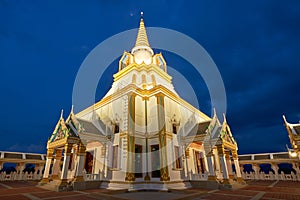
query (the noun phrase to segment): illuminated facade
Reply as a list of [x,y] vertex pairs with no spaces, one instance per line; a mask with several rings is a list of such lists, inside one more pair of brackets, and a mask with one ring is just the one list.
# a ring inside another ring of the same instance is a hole
[[[293,124],[288,122],[287,121],[284,115],[283,118],[288,134],[292,148],[293,149],[288,149],[289,151],[290,156],[294,158],[298,158],[299,161],[300,159],[300,122],[298,123]],[[299,167],[298,168],[299,170]]]
[[[190,187],[204,187],[217,188],[221,186],[230,187],[232,182],[242,182],[239,166],[237,150],[237,144],[232,135],[225,116],[221,124],[215,112],[212,118],[206,115],[179,97],[174,88],[171,77],[167,72],[166,61],[161,53],[155,54],[149,44],[143,18],[141,20],[135,45],[129,53],[125,51],[119,62],[119,70],[114,76],[113,85],[103,99],[80,112],[75,114],[72,109],[66,121],[61,116],[52,135],[48,140],[47,149],[47,157],[44,175],[40,185],[53,185],[58,190],[64,190],[69,187],[76,189],[98,187],[112,189],[154,189],[158,190],[177,189],[182,189]],[[234,174],[233,165],[236,170]]]

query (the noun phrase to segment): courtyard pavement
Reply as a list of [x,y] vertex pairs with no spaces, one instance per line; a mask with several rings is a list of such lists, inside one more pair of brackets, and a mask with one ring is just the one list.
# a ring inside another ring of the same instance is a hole
[[60,192],[49,191],[35,186],[37,184],[33,182],[25,182],[20,181],[16,182],[0,182],[0,200],[78,200],[76,199],[85,200],[93,200],[97,199],[106,200],[135,200],[139,199],[146,200],[183,200],[187,199],[194,200],[203,199],[212,200],[216,200],[220,199],[225,200],[236,200],[234,199],[243,200],[259,200],[257,199],[266,200],[277,200],[281,199],[292,200],[300,200],[300,182],[284,181],[258,181],[246,182],[249,184],[242,188],[234,190],[216,190],[194,189],[190,189],[181,191],[159,192],[134,192],[114,191],[110,191],[102,189],[97,189],[80,191]]

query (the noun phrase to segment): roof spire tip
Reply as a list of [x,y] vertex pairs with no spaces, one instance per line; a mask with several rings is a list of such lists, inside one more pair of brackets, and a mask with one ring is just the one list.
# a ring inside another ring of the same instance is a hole
[[62,120],[63,116],[63,110],[62,108],[60,117]]
[[140,14],[141,14],[141,18],[142,20],[144,16],[144,12],[142,10]]
[[287,123],[287,121],[285,115],[282,115],[284,122]]
[[227,123],[227,121],[225,113],[223,113],[223,122],[226,123]]
[[213,111],[213,117],[216,117],[217,116],[216,109],[214,106]]

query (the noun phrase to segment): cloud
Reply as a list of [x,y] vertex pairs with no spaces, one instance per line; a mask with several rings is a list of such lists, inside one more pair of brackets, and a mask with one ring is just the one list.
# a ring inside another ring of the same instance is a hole
[[21,144],[17,143],[11,146],[6,150],[16,152],[37,153],[47,152],[46,151],[46,146],[41,144],[36,144],[34,143],[26,145],[27,144]]

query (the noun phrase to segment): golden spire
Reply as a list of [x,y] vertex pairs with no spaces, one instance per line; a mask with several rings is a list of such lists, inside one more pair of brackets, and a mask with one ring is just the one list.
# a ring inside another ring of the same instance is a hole
[[140,46],[148,46],[149,48],[149,44],[147,35],[144,23],[143,16],[143,12],[141,12],[141,17],[140,24],[137,37],[135,45],[135,47]]
[[146,30],[144,23],[143,16],[143,12],[141,12],[141,17],[140,24],[139,28],[135,45],[131,51],[132,54],[136,54],[134,53],[142,51],[147,52],[149,52],[152,57],[154,54],[154,53],[149,44],[147,35]]

